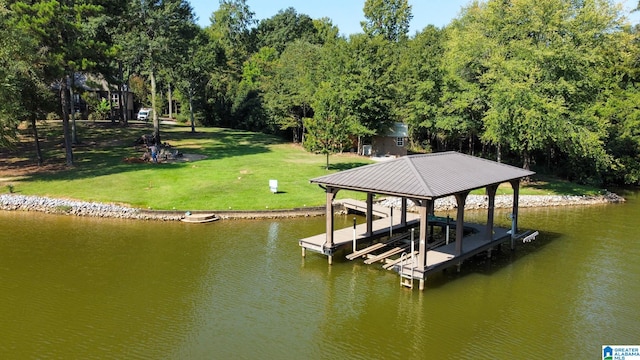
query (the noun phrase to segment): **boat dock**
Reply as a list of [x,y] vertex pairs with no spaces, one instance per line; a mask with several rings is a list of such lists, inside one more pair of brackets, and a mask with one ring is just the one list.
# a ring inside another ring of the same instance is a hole
[[[364,166],[318,177],[310,180],[324,190],[326,195],[326,233],[299,240],[303,258],[308,250],[326,255],[330,265],[338,249],[347,247],[351,244],[352,254],[347,255],[347,259],[365,258],[365,264],[383,263],[384,268],[396,270],[400,276],[402,285],[412,288],[414,279],[419,280],[419,288],[423,291],[427,274],[454,265],[460,266],[465,259],[485,251],[490,255],[492,248],[508,241],[514,250],[516,240],[530,241],[537,233],[517,235],[519,186],[522,179],[534,175],[531,171],[484,159],[454,152],[444,152],[407,156],[384,162]],[[513,190],[513,203],[510,229],[494,227],[495,199],[499,184],[510,184]],[[466,199],[471,191],[483,188],[487,197],[487,210],[486,225],[465,223],[464,216]],[[343,229],[334,230],[334,218],[337,207],[365,213],[366,223]],[[434,213],[434,200],[452,195],[456,202],[456,219],[436,217]],[[400,199],[400,214],[393,217],[393,209],[388,211],[373,203],[373,198],[379,194]],[[343,189],[366,193],[366,202],[351,200],[336,201],[336,194]],[[417,213],[408,211],[408,199],[412,202]],[[363,249],[358,249],[359,243],[368,245]],[[439,227],[439,234],[433,231]]]
[[[355,239],[353,227],[334,230],[334,246],[333,250],[325,248],[326,234],[320,234],[300,240],[299,244],[303,249],[303,257],[305,249],[327,255],[331,254],[339,248],[351,248],[352,252],[347,254],[345,258],[350,261],[363,259],[364,264],[371,265],[381,264],[383,269],[396,272],[402,277],[401,284],[407,287],[413,287],[413,279],[426,280],[427,276],[450,267],[459,266],[467,259],[485,252],[490,258],[492,249],[512,240],[511,229],[494,227],[492,240],[486,238],[487,228],[484,224],[464,223],[464,232],[469,234],[465,236],[459,252],[453,236],[450,240],[446,235],[447,232],[456,230],[456,222],[443,217],[429,216],[429,226],[441,227],[442,231],[440,240],[435,240],[427,244],[423,268],[418,262],[417,239],[412,239],[411,231],[419,228],[419,218],[418,214],[407,213],[409,220],[406,225],[401,225],[399,219],[393,220],[393,228],[390,227],[391,218],[384,218],[373,221],[374,231],[371,236],[367,236],[365,224],[355,225]],[[527,231],[512,237],[516,241],[529,242],[537,236],[539,232]],[[358,245],[364,243],[369,245],[359,249]]]

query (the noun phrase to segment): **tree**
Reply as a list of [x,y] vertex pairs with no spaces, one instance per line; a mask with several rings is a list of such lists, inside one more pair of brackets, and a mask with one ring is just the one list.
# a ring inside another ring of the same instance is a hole
[[391,123],[396,119],[394,115],[395,110],[396,90],[396,72],[398,56],[395,52],[399,49],[381,36],[371,38],[361,33],[350,37],[346,50],[346,59],[344,59],[344,74],[339,85],[347,102],[347,108],[350,116],[352,133],[359,138],[366,138],[385,131],[389,128]]
[[447,29],[448,39],[445,60],[447,70],[443,98],[442,118],[452,115],[464,118],[466,126],[457,128],[468,132],[459,134],[468,138],[478,131],[483,141],[496,145],[498,149],[505,147],[522,159],[523,167],[530,168],[535,154],[560,154],[564,159],[571,158],[570,176],[592,172],[596,174],[611,165],[611,157],[605,150],[603,141],[606,136],[606,120],[595,115],[592,108],[601,94],[611,88],[612,82],[608,74],[611,66],[608,48],[615,47],[620,38],[621,19],[619,9],[606,1],[524,0],[516,2],[493,1],[473,4],[464,11],[462,17]]
[[[44,161],[39,140],[37,128],[37,120],[53,109],[54,99],[49,85],[42,82],[42,67],[33,61],[33,54],[24,50],[30,48],[20,43],[24,39],[19,32],[0,38],[0,96],[3,100],[0,104],[0,147],[9,147],[16,141],[17,129],[20,122],[27,121],[31,126],[33,132],[37,165],[42,165]],[[11,34],[11,30],[4,28],[3,34]],[[1,24],[7,24],[3,20]]]
[[195,112],[194,103],[199,91],[201,92],[200,97],[204,97],[204,90],[209,73],[213,72],[219,65],[223,56],[221,48],[215,43],[209,41],[204,31],[194,25],[193,30],[196,34],[191,41],[183,57],[176,69],[178,76],[177,87],[188,96],[188,102],[191,131],[195,133]]
[[[0,38],[0,96],[3,100],[0,104],[0,147],[6,147],[11,145],[16,139],[16,132],[19,119],[27,110],[22,105],[21,97],[17,96],[21,91],[21,82],[22,78],[16,76],[15,65],[17,65],[16,56],[22,52],[18,41],[20,38],[15,38],[12,36],[4,36]],[[4,34],[11,34],[11,29],[8,25],[7,20],[9,16],[9,11],[2,2],[0,9],[0,31]],[[21,61],[19,65],[25,65]]]
[[254,32],[258,48],[269,47],[275,49],[279,55],[283,52],[287,45],[297,40],[307,42],[313,44],[322,44],[322,39],[318,34],[318,30],[315,25],[313,20],[307,15],[303,14],[298,14],[292,6],[285,10],[281,10],[277,14],[270,18],[260,21]]
[[324,17],[325,18],[315,19],[313,20],[314,26],[316,29],[317,36],[321,44],[331,43],[336,41],[340,36],[338,27],[333,25],[332,21],[328,18]]
[[266,105],[277,124],[284,130],[292,129],[293,142],[303,142],[304,126],[303,119],[314,116],[311,104],[319,82],[318,66],[320,58],[320,47],[303,41],[297,41],[290,44],[282,54],[275,69],[275,73],[265,97]]
[[411,7],[406,0],[366,0],[363,11],[366,21],[360,23],[366,34],[372,37],[380,35],[386,40],[392,42],[397,42],[402,40],[406,40],[410,22],[412,18]]
[[10,3],[11,15],[7,24],[29,39],[28,43],[30,48],[25,50],[38,55],[38,59],[44,66],[40,81],[51,84],[55,82],[60,94],[63,122],[66,162],[68,166],[73,165],[72,136],[69,122],[70,100],[69,92],[70,80],[76,71],[91,71],[108,58],[110,46],[100,34],[104,33],[105,17],[104,8],[100,2],[89,0],[76,1],[66,0],[59,1],[53,0],[47,1],[16,1]]
[[[486,59],[491,50],[492,38],[484,36],[484,28],[474,26],[475,23],[486,20],[478,17],[482,9],[478,3],[474,3],[467,8],[463,18],[455,21],[445,29],[445,38],[443,60],[442,95],[440,101],[441,106],[435,118],[435,125],[438,142],[442,149],[456,148],[462,152],[465,141],[469,142],[469,149],[473,149],[474,139],[481,135],[483,130],[483,117],[487,109],[487,89],[481,82],[482,78],[487,70]],[[501,161],[500,154],[500,143],[496,142],[496,146],[498,150],[498,161]]]
[[326,156],[326,169],[329,170],[329,155],[335,153],[342,151],[349,139],[347,114],[342,96],[336,85],[326,81],[320,83],[313,102],[314,114],[313,118],[305,118],[304,121],[308,132],[307,139],[304,144],[305,148],[311,151],[318,152]]
[[270,87],[278,61],[277,53],[273,48],[267,47],[263,47],[248,60],[244,63],[242,80],[239,85],[233,108],[233,115],[236,120],[236,126],[243,129],[260,129],[264,132],[271,133],[277,132],[279,128],[273,122],[269,121],[268,112],[264,103],[264,96]]
[[605,78],[611,79],[615,84],[610,91],[601,93],[598,101],[593,108],[594,113],[599,117],[606,119],[608,126],[608,135],[605,141],[607,151],[613,158],[612,165],[604,175],[605,183],[626,184],[636,185],[640,184],[640,110],[637,105],[640,101],[640,91],[638,84],[640,80],[640,67],[638,66],[640,58],[640,43],[638,39],[638,26],[625,28],[615,46],[609,46],[607,57],[614,66],[609,66],[609,71]]
[[407,42],[407,46],[403,48],[399,67],[398,114],[409,126],[410,139],[413,147],[428,150],[432,149],[431,142],[437,138],[438,132],[436,126],[436,121],[439,109],[443,106],[440,102],[442,96],[443,74],[442,54],[444,50],[444,32],[433,26],[429,26]]
[[256,24],[254,14],[244,0],[221,0],[219,7],[211,16],[211,25],[205,29],[210,41],[218,44],[223,49],[224,59],[224,64],[209,74],[208,90],[211,108],[210,117],[216,116],[215,120],[210,118],[208,122],[223,126],[233,126],[233,105],[237,96],[239,84],[241,80],[244,62],[248,60],[252,52],[254,41],[250,28]]
[[181,56],[187,52],[189,42],[195,35],[194,30],[194,18],[191,6],[184,0],[161,0],[157,1],[151,0],[133,0],[129,3],[130,10],[134,20],[127,36],[121,39],[124,50],[123,58],[128,59],[131,66],[139,66],[141,72],[148,76],[151,89],[151,103],[154,131],[154,136],[156,143],[161,143],[159,115],[162,109],[157,100],[158,92],[158,75],[175,67]]

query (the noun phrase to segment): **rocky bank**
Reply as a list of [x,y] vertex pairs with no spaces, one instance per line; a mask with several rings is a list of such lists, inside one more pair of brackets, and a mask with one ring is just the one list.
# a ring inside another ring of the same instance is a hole
[[[539,207],[560,206],[589,205],[624,202],[625,199],[614,193],[608,192],[603,195],[592,196],[546,195],[519,195],[519,207]],[[484,195],[469,195],[466,200],[465,205],[465,209],[484,209],[488,207],[488,197]],[[458,204],[453,196],[443,198],[437,199],[434,205],[435,211],[446,211],[456,209]],[[497,195],[495,201],[495,208],[511,208],[513,203],[513,195]],[[380,201],[379,204],[388,207],[400,208],[400,198],[387,198]],[[409,211],[414,210],[414,205],[409,199],[407,203]]]
[[[80,216],[144,220],[177,221],[184,217],[184,211],[157,211],[134,208],[120,205],[91,202],[14,194],[0,194],[0,210],[16,211],[31,211]],[[624,198],[609,192],[603,195],[595,196],[562,196],[558,195],[540,196],[524,195],[519,198],[519,207],[535,207],[558,206],[587,205],[624,202]],[[285,210],[263,211],[210,211],[225,219],[241,218],[244,219],[324,215],[324,207]],[[481,209],[487,207],[487,197],[480,195],[469,195],[465,204],[465,209]],[[453,196],[435,200],[435,211],[445,211],[455,209],[457,205]],[[508,208],[512,206],[512,195],[501,195],[496,197],[495,208]],[[381,206],[400,208],[400,198],[385,198],[378,202]],[[411,212],[413,204],[409,199],[408,206]]]

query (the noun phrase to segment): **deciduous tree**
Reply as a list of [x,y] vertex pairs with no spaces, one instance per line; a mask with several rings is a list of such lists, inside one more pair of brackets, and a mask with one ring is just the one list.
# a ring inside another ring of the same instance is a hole
[[326,169],[329,170],[329,156],[334,153],[341,152],[347,144],[348,140],[348,115],[345,109],[344,101],[340,92],[335,85],[329,82],[323,82],[319,84],[313,103],[314,115],[312,118],[305,118],[304,121],[308,132],[305,144],[305,148],[311,151],[318,152],[326,156]]
[[290,44],[281,55],[275,70],[275,74],[267,93],[266,98],[267,106],[276,123],[284,130],[292,130],[294,142],[303,142],[304,127],[303,118],[313,117],[312,101],[320,79],[318,71],[318,66],[320,59],[320,46],[303,41],[297,41]]
[[60,93],[66,155],[66,162],[69,167],[73,164],[72,136],[69,122],[70,102],[69,90],[70,80],[76,71],[93,71],[100,63],[107,62],[110,46],[103,36],[106,22],[104,8],[100,2],[91,0],[48,0],[46,1],[16,1],[10,2],[11,15],[8,20],[8,24],[29,39],[28,43],[30,48],[25,50],[38,55],[38,61],[43,64],[42,82],[51,84],[55,83]]
[[410,22],[413,16],[411,12],[411,7],[406,0],[366,0],[363,11],[366,21],[360,23],[366,34],[374,37],[380,35],[387,41],[394,42],[406,40]]

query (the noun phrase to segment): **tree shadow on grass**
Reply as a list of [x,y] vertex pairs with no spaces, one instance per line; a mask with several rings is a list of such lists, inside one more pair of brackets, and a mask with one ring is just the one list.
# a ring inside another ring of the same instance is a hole
[[588,194],[593,195],[600,194],[601,190],[591,186],[582,185],[559,179],[555,178],[541,176],[537,176],[537,179],[527,184],[527,187],[536,189],[550,193],[570,195],[583,195]]
[[[360,162],[358,161],[355,161],[351,162],[347,162],[331,164],[330,163],[329,170],[336,171],[342,171],[351,169],[359,167],[370,164],[370,163],[364,161]],[[323,165],[323,169],[325,168]]]
[[[66,167],[66,162],[61,123],[47,123],[39,126],[41,144],[46,166],[38,167],[32,159],[36,159],[32,136],[29,130],[25,130],[22,141],[14,151],[1,150],[0,174],[19,174],[23,176],[22,180],[67,180],[109,175],[147,169],[156,164],[146,162],[140,163],[125,162],[125,159],[140,159],[146,150],[144,146],[136,143],[141,137],[153,133],[152,124],[133,124],[127,127],[106,123],[78,122],[78,130],[80,143],[74,146],[74,167]],[[209,128],[191,134],[189,127],[182,126],[162,125],[161,130],[162,141],[181,153],[186,154],[191,153],[203,155],[210,159],[219,159],[271,152],[269,145],[281,143],[278,138],[264,134],[231,129]],[[192,162],[171,162],[159,164],[164,168],[180,168],[191,166]],[[31,163],[30,169],[26,171],[27,163]]]
[[[198,132],[194,133],[179,131],[167,131],[164,142],[177,142],[177,147],[182,153],[187,153],[187,150],[195,151],[216,159],[256,154],[270,152],[269,146],[282,143],[282,141],[274,136],[263,134],[231,129],[217,128],[215,129],[209,129],[205,132]],[[185,144],[181,147],[179,144]]]

